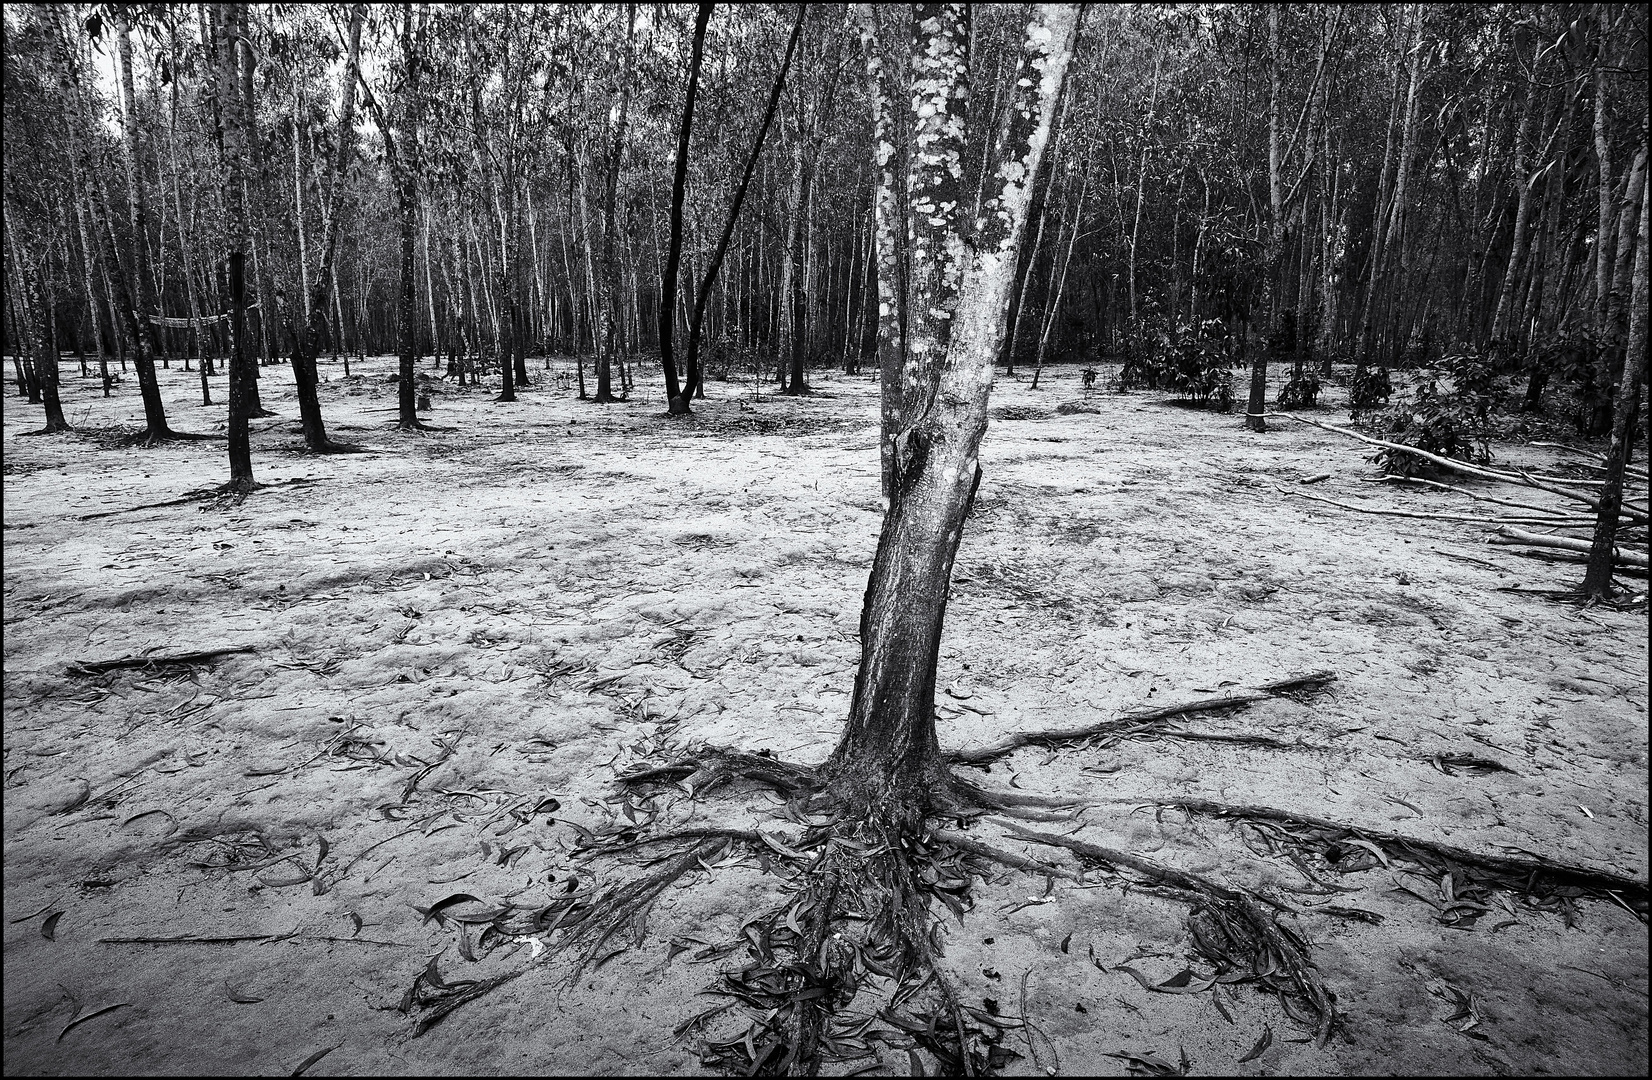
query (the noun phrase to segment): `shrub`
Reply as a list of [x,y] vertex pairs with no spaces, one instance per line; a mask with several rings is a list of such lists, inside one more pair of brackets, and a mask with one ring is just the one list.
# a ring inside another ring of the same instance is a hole
[[1192,400],[1197,406],[1225,412],[1231,408],[1233,397],[1231,365],[1228,357],[1223,323],[1216,319],[1207,319],[1196,329],[1185,325],[1178,327],[1173,337],[1168,337],[1164,344],[1168,376],[1165,381],[1167,388],[1174,390],[1185,400]]
[[1497,370],[1497,365],[1488,357],[1469,352],[1443,358],[1440,367],[1451,378],[1453,387],[1450,397],[1472,413],[1479,424],[1485,424],[1493,406],[1501,397],[1505,389],[1504,380]]
[[1317,405],[1317,396],[1321,387],[1319,377],[1310,369],[1305,367],[1300,374],[1294,374],[1281,389],[1277,401],[1278,408],[1285,409],[1309,408]]
[[[1378,414],[1373,425],[1377,431],[1395,441],[1438,455],[1478,464],[1487,464],[1491,458],[1488,442],[1472,407],[1453,395],[1440,395],[1434,379],[1416,387],[1411,401],[1398,404]],[[1384,447],[1370,457],[1385,473],[1403,476],[1415,476],[1438,468],[1425,459],[1409,452]]]
[[1392,394],[1392,385],[1387,367],[1381,367],[1374,370],[1366,368],[1357,369],[1350,385],[1350,405],[1357,420],[1357,414],[1361,411],[1387,404]]

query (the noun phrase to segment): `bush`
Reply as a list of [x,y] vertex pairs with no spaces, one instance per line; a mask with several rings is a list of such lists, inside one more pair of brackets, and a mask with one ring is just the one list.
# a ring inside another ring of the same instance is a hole
[[1165,361],[1169,350],[1170,339],[1163,315],[1154,313],[1133,323],[1124,338],[1125,356],[1119,378],[1119,391],[1139,389],[1157,390],[1166,379],[1167,370]]
[[1321,387],[1319,377],[1310,369],[1305,367],[1300,375],[1294,374],[1281,389],[1277,401],[1277,406],[1282,409],[1310,408],[1317,404],[1317,396]]
[[1207,319],[1197,329],[1184,325],[1165,341],[1165,366],[1169,369],[1165,384],[1184,400],[1191,400],[1199,407],[1227,411],[1231,408],[1233,398],[1231,366],[1228,356],[1223,323],[1216,319]]
[[[1453,395],[1440,395],[1435,380],[1431,379],[1417,387],[1410,402],[1398,404],[1378,414],[1373,425],[1379,433],[1394,440],[1437,455],[1483,465],[1491,460],[1488,442],[1472,407]],[[1413,453],[1384,447],[1370,457],[1386,474],[1414,476],[1435,470],[1437,466]]]
[[1478,424],[1485,425],[1492,408],[1502,396],[1506,388],[1504,380],[1498,371],[1497,365],[1491,358],[1470,352],[1442,358],[1440,367],[1451,378],[1453,387],[1450,398],[1472,412]]
[[1372,369],[1357,369],[1350,385],[1350,405],[1356,420],[1360,411],[1387,404],[1392,394],[1392,385],[1387,367]]

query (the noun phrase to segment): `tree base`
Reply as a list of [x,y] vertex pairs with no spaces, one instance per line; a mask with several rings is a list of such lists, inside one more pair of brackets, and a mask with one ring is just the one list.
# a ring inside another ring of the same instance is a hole
[[[582,828],[575,852],[591,858],[636,855],[660,845],[679,845],[676,853],[647,863],[655,869],[629,881],[561,898],[526,916],[505,911],[492,929],[501,943],[521,934],[549,935],[552,956],[569,961],[564,978],[571,982],[618,951],[639,930],[653,902],[680,878],[740,847],[787,881],[787,895],[780,905],[743,927],[749,962],[719,979],[718,992],[746,1005],[753,1016],[742,1038],[708,1044],[707,1063],[747,1074],[817,1075],[832,1037],[835,1018],[865,991],[888,999],[882,1015],[935,1057],[945,1074],[988,1075],[1018,1055],[1004,1044],[1007,1032],[1031,1019],[995,1023],[961,1006],[942,968],[942,909],[962,919],[974,903],[972,888],[996,866],[1086,884],[1088,874],[1186,902],[1195,949],[1217,970],[1208,982],[1254,982],[1279,995],[1287,1011],[1325,1041],[1337,1023],[1334,1005],[1309,961],[1307,943],[1276,918],[1288,905],[1142,858],[1008,825],[1019,838],[1062,846],[1079,858],[1078,870],[1005,851],[948,828],[1006,808],[1071,805],[1070,800],[986,790],[955,777],[938,761],[930,784],[905,786],[905,798],[849,780],[846,773],[795,765],[768,754],[706,748],[619,775],[625,813],[594,831]],[[693,801],[742,780],[770,788],[787,799],[786,817],[805,826],[801,834],[710,826],[654,829],[666,812],[657,801],[673,788]],[[446,984],[431,967],[414,980],[402,1010],[421,1009],[414,1035],[521,972],[478,984]]]

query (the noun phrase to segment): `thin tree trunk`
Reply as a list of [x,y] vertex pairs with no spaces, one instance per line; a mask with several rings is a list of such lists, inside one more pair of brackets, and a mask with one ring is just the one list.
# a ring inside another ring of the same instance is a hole
[[673,347],[682,245],[682,213],[686,185],[690,138],[704,47],[705,32],[714,4],[704,0],[699,4],[694,31],[685,105],[680,125],[673,183],[669,235],[669,248],[663,275],[660,310],[660,341],[669,412],[674,416],[689,413],[689,399],[682,392],[677,372],[677,361]]
[[229,488],[245,493],[254,486],[250,447],[251,391],[255,362],[247,333],[245,261],[251,238],[245,191],[246,157],[246,112],[252,103],[244,98],[239,73],[239,41],[245,26],[246,4],[228,3],[218,5],[215,39],[218,63],[216,91],[221,128],[220,137],[224,167],[224,197],[227,213],[228,278],[233,350],[229,361],[229,415],[228,424]]
[[689,325],[686,396],[703,396],[703,376],[699,355],[703,319],[712,286],[716,280],[742,209],[750,180],[761,157],[762,148],[779,100],[807,11],[806,5],[799,5],[785,54],[771,91],[764,116],[736,188],[724,228],[697,292]]
[[1623,475],[1635,429],[1641,387],[1646,377],[1648,349],[1649,270],[1648,266],[1649,220],[1652,216],[1652,185],[1643,185],[1640,219],[1634,264],[1627,356],[1616,402],[1612,435],[1599,502],[1597,521],[1583,587],[1584,594],[1591,599],[1604,599],[1610,594],[1617,524],[1622,501]]
[[[119,82],[123,113],[123,152],[132,238],[130,248],[134,267],[129,275],[118,269],[116,274],[129,282],[128,295],[123,302],[132,312],[132,331],[135,338],[141,338],[144,332],[138,312],[159,313],[158,302],[150,297],[151,277],[148,262],[148,198],[138,173],[138,120],[134,86],[131,25],[123,7],[117,6],[110,9],[116,29],[120,75]],[[134,356],[145,413],[147,441],[155,441],[173,436],[167,421],[152,357],[144,351],[141,341],[134,341]],[[157,327],[149,324],[149,337],[155,355],[164,353]],[[82,162],[82,173],[91,176],[90,162]],[[60,33],[67,39],[67,24],[60,24]],[[83,152],[90,153],[90,140]]]
[[[360,38],[367,5],[359,2],[351,4],[345,63],[341,78],[341,104],[334,158],[328,176],[326,198],[327,219],[325,224],[321,260],[309,298],[309,317],[298,347],[294,352],[293,365],[303,433],[307,450],[321,454],[345,448],[328,439],[317,396],[317,357],[329,305],[338,308],[336,262],[342,214],[342,177],[354,144],[356,85],[359,75]],[[339,311],[337,336],[343,336],[343,319]]]

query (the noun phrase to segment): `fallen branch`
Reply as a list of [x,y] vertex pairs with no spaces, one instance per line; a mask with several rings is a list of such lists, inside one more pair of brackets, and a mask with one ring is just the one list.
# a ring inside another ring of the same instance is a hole
[[149,667],[163,665],[196,663],[214,659],[221,656],[255,651],[255,646],[245,645],[182,653],[140,655],[102,661],[81,661],[70,665],[66,670],[68,674],[86,676],[101,674],[114,669],[133,667]]
[[[1517,544],[1585,553],[1590,552],[1592,546],[1590,541],[1554,535],[1532,533],[1506,524],[1499,532],[1499,536],[1491,539],[1491,543],[1504,545]],[[1647,569],[1649,565],[1648,555],[1616,547],[1612,550],[1614,561],[1625,565]]]
[[1402,476],[1393,474],[1384,474],[1378,477],[1367,479],[1366,482],[1396,482],[1421,484],[1467,496],[1472,499],[1491,502],[1516,508],[1534,511],[1547,515],[1561,512],[1551,507],[1546,507],[1503,499],[1469,490],[1469,489],[1426,478]]
[[1187,714],[1237,707],[1267,699],[1287,690],[1313,686],[1335,680],[1335,672],[1321,670],[1264,684],[1251,690],[1190,702],[1131,712],[1099,722],[1072,728],[1015,733],[989,746],[948,752],[947,759],[953,763],[971,765],[993,761],[1021,748],[1032,745],[1053,745],[1078,742],[1093,736]]
[[[1606,455],[1561,443],[1534,441],[1529,445],[1564,450],[1578,455],[1593,458],[1598,462],[1605,463]],[[1625,464],[1624,469],[1624,475],[1644,480],[1652,478],[1652,474],[1647,471]],[[1593,466],[1599,468],[1603,466]]]
[[[1380,447],[1409,453],[1447,469],[1493,480],[1536,488],[1585,504],[1598,511],[1598,499],[1589,494],[1594,485],[1562,481],[1552,478],[1540,478],[1526,472],[1506,473],[1435,454],[1409,445],[1374,438],[1358,432],[1287,413],[1270,413],[1269,416],[1293,420]],[[1647,514],[1629,507],[1623,507],[1624,515],[1643,521],[1649,520]]]
[[1592,526],[1593,522],[1578,518],[1518,517],[1495,517],[1370,507],[1366,507],[1330,498],[1287,489],[1276,485],[1276,489],[1283,494],[1323,503],[1358,512],[1376,515],[1439,520],[1478,524],[1550,524],[1559,525],[1574,521]]

